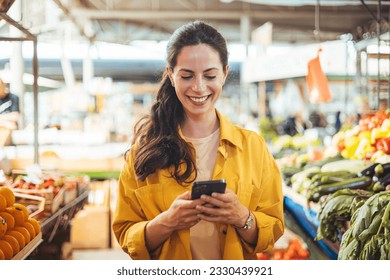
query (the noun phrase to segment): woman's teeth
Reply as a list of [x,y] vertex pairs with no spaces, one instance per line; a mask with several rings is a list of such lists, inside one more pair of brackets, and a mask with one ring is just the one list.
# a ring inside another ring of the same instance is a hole
[[205,97],[198,98],[194,97],[190,97],[191,100],[198,103],[204,102],[209,96],[205,96]]

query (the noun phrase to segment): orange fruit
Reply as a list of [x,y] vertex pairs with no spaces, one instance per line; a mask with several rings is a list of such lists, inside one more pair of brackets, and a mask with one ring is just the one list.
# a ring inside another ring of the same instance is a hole
[[5,256],[2,250],[0,248],[0,260],[5,260]]
[[14,255],[16,255],[20,250],[21,249],[19,243],[16,238],[10,235],[6,234],[3,239],[4,240],[8,242],[11,246],[13,250]]
[[15,196],[12,190],[6,187],[0,187],[0,194],[5,198],[7,202],[7,206],[12,206],[15,202]]
[[0,212],[4,211],[7,206],[7,201],[4,196],[0,194]]
[[8,231],[7,234],[8,235],[12,236],[16,238],[19,244],[21,250],[26,244],[26,242],[24,237],[23,234],[15,230],[10,230],[12,231]]
[[25,238],[26,244],[30,242],[31,240],[31,236],[28,230],[24,227],[20,226],[16,226],[15,229],[17,231],[23,234],[24,238]]
[[5,256],[6,261],[7,260],[11,260],[14,255],[14,253],[12,247],[8,242],[4,240],[0,240],[0,250],[2,250]]
[[27,222],[24,223],[23,227],[25,227],[29,232],[32,240],[37,234],[35,231],[34,227],[31,223],[27,221]]
[[28,222],[32,224],[34,227],[36,235],[37,234],[41,232],[41,230],[40,223],[34,218],[30,217],[28,220]]
[[12,206],[14,206],[16,210],[21,211],[23,212],[24,216],[24,221],[27,221],[29,217],[30,214],[26,206],[20,203],[14,203],[14,205]]
[[0,216],[4,218],[6,220],[7,226],[7,230],[12,230],[15,226],[15,221],[14,217],[10,214],[6,212],[0,212]]
[[10,206],[6,208],[5,212],[6,212],[12,215],[15,220],[15,226],[23,226],[24,224],[24,214],[21,210],[17,210],[14,206]]
[[7,230],[7,225],[6,220],[2,217],[0,215],[0,238],[3,238]]

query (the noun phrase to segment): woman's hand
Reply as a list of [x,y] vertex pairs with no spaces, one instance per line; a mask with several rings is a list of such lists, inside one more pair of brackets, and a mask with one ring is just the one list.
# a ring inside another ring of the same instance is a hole
[[200,199],[194,200],[190,200],[190,192],[186,192],[176,197],[168,210],[160,214],[150,221],[149,222],[146,227],[145,232],[146,245],[149,251],[153,251],[165,241],[169,238],[172,233],[176,230],[188,229],[198,223],[200,219],[197,215],[201,212],[195,208],[204,202]]
[[[197,205],[196,208],[201,213],[197,216],[203,220],[211,222],[217,222],[234,225],[238,227],[244,226],[245,223],[248,217],[249,211],[245,206],[240,203],[237,196],[232,190],[226,189],[226,192],[222,194],[220,193],[213,193],[212,196],[202,195],[200,199],[204,202]],[[208,205],[201,205],[205,203]]]
[[191,196],[190,192],[187,191],[176,198],[173,202],[168,210],[162,214],[161,221],[162,223],[173,231],[178,230],[186,229],[191,227],[198,223],[201,219],[197,216],[201,212],[195,208],[204,202],[200,199],[194,200],[190,200]]
[[[203,203],[196,206],[196,209],[201,213],[197,216],[203,220],[211,222],[217,222],[221,223],[230,224],[240,228],[244,226],[250,214],[249,210],[239,202],[237,195],[232,191],[226,188],[226,192],[222,194],[220,193],[213,193],[212,196],[202,195],[200,199]],[[238,233],[243,240],[255,248],[257,241],[258,235],[258,231],[257,226],[253,226],[253,227],[245,231],[237,230]]]

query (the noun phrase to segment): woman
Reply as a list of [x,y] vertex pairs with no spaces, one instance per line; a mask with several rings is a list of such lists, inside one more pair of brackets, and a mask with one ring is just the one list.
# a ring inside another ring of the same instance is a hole
[[[183,26],[174,32],[167,46],[167,65],[157,97],[151,109],[150,115],[139,122],[135,129],[134,142],[127,156],[126,163],[120,177],[118,199],[113,225],[114,232],[122,248],[134,259],[254,259],[256,253],[272,248],[275,242],[283,233],[284,228],[282,195],[280,173],[262,138],[255,133],[235,126],[219,113],[215,107],[229,71],[226,41],[218,31],[203,22],[196,21]],[[227,188],[224,194],[214,193],[210,196],[203,196],[199,199],[190,200],[191,182],[210,179],[226,179]]]

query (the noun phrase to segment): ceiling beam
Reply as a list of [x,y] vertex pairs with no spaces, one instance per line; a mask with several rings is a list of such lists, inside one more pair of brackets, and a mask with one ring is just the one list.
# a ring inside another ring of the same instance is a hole
[[95,34],[91,35],[87,34],[86,33],[82,24],[78,22],[77,18],[75,18],[72,14],[69,9],[70,8],[66,6],[60,1],[62,0],[53,0],[53,2],[61,9],[65,16],[66,16],[71,20],[78,29],[81,35],[88,39],[89,41],[93,41]]
[[[170,19],[170,20],[191,18],[196,19],[217,19],[224,20],[222,19],[230,20],[234,19],[239,20],[244,14],[254,19],[263,19],[267,20],[272,19],[310,19],[314,17],[314,10],[313,14],[303,11],[284,12],[276,11],[197,11],[157,11],[139,10],[123,11],[115,10],[105,11],[94,9],[76,8],[72,8],[70,12],[75,17],[79,18],[121,20],[131,19],[134,20]],[[364,11],[361,13],[355,13],[355,16],[367,16]]]

